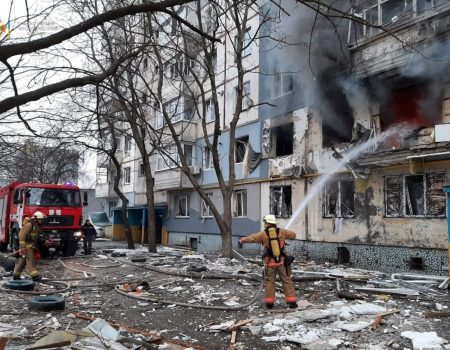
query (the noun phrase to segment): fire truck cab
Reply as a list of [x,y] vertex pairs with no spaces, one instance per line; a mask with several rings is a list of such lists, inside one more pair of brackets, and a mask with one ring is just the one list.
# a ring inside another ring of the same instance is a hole
[[62,185],[31,183],[20,183],[16,182],[0,189],[0,250],[5,251],[9,248],[15,252],[18,248],[18,234],[22,226],[23,220],[27,217],[31,218],[37,210],[43,213],[48,217],[44,220],[42,229],[46,240],[39,241],[38,245],[42,255],[48,255],[49,248],[62,251],[64,256],[74,256],[78,247],[78,243],[82,236],[81,226],[82,222],[82,206],[87,205],[86,201],[82,203],[80,189],[74,185]]

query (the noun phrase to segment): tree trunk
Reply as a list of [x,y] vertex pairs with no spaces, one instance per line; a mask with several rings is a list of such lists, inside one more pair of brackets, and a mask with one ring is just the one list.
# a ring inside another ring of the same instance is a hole
[[223,198],[224,211],[223,216],[223,225],[218,225],[221,231],[222,241],[222,253],[225,257],[229,257],[229,258],[233,257],[232,246],[232,219],[231,198],[231,194],[227,193]]
[[[146,176],[146,193],[147,201],[148,223],[148,252],[157,252],[156,245],[156,227],[154,199],[154,188],[153,190],[154,180],[150,174],[150,177]],[[147,170],[150,172],[150,169]]]

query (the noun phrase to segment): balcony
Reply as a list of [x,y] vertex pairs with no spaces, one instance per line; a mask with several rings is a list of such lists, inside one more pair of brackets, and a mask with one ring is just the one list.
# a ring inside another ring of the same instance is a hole
[[[434,54],[430,49],[437,49],[431,44],[435,44],[437,37],[442,35],[449,31],[448,22],[448,16],[450,12],[450,6],[447,2],[431,1],[380,0],[376,1],[360,1],[358,6],[354,7],[354,15],[360,17],[371,24],[383,26],[383,31],[369,26],[353,23],[349,33],[349,42],[352,66],[354,74],[359,78],[380,74],[406,65],[414,56],[418,56],[422,53],[428,56]],[[376,5],[364,7],[364,4],[375,4]]]
[[167,169],[169,170],[157,171],[155,175],[155,186],[154,184],[155,191],[170,190],[189,189],[193,187],[187,176],[179,169]]
[[104,198],[117,197],[117,195],[114,190],[113,187],[112,183],[100,183],[102,184],[97,184],[95,190],[95,194],[96,198]]

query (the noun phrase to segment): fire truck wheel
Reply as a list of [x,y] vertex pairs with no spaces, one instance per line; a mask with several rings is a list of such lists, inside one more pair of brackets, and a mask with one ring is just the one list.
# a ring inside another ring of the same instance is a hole
[[23,280],[13,280],[5,282],[4,287],[14,290],[28,291],[33,290],[35,286],[35,282],[31,280],[25,280],[27,279]]
[[71,241],[66,241],[63,248],[63,256],[66,257],[74,256],[75,255],[78,248],[78,242],[75,240]]
[[44,311],[46,312],[56,310],[65,310],[65,301],[62,297],[55,295],[49,296],[36,296],[31,299],[29,303],[29,310],[38,311]]

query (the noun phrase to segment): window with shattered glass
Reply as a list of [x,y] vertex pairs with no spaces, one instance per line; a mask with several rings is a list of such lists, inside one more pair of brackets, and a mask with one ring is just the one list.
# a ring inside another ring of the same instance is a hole
[[405,216],[425,216],[425,179],[423,175],[414,175],[412,176],[405,176],[405,185],[404,189],[405,203]]
[[398,217],[402,216],[402,207],[403,185],[403,176],[386,176],[385,179],[385,212],[386,216],[391,217]]
[[446,182],[446,178],[445,173],[431,173],[427,174],[426,181],[426,201],[427,215],[433,217],[446,217],[446,196],[444,191],[443,193],[443,187]]
[[407,175],[385,176],[385,213],[386,217],[445,217],[446,213],[446,201],[445,194],[442,189],[446,181],[446,177],[444,172],[431,173],[418,175]]
[[354,180],[337,180],[328,183],[325,188],[324,195],[324,217],[328,217],[349,218],[354,216]]
[[189,215],[189,210],[188,203],[189,205],[188,196],[184,195],[182,196],[178,196],[176,200],[176,205],[175,210],[177,218],[178,217],[188,217]]
[[286,218],[291,216],[292,212],[292,186],[275,186],[271,187],[270,196],[270,213],[277,217]]
[[247,147],[249,140],[249,136],[244,136],[246,137],[236,138],[235,143],[235,159],[236,163],[242,163],[244,160],[245,155],[247,148]]

